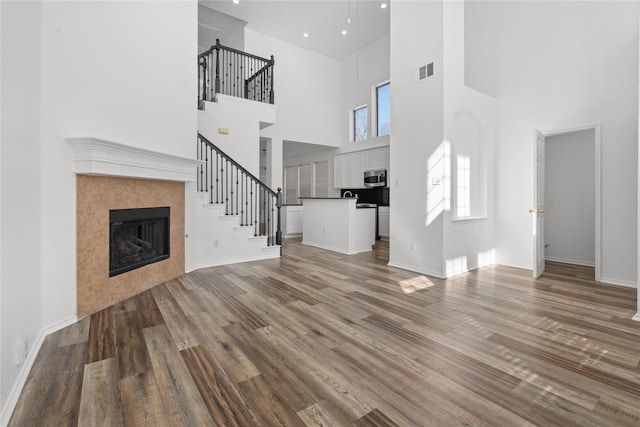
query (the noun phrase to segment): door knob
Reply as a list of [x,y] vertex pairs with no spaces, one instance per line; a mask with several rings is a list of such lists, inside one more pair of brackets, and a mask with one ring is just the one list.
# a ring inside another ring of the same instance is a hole
[[544,213],[544,209],[537,210],[533,209],[529,209],[529,213],[537,213],[541,214]]

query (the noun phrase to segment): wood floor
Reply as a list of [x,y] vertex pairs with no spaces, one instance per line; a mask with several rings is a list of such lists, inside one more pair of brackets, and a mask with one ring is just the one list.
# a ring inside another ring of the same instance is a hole
[[550,264],[541,279],[533,280],[528,271],[504,267],[486,268],[443,281],[386,266],[388,249],[382,241],[372,253],[348,256],[303,246],[296,240],[286,240],[283,258],[200,270],[176,279],[107,309],[46,338],[9,424],[13,426],[117,425],[136,426],[349,426],[487,426],[640,426],[640,323],[629,320],[635,312],[635,290],[593,283],[593,270]]

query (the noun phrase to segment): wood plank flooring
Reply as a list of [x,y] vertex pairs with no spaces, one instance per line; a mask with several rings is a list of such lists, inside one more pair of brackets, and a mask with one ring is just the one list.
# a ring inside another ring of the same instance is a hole
[[538,280],[531,279],[529,271],[497,266],[482,269],[443,281],[387,266],[388,244],[380,241],[372,253],[346,256],[301,245],[296,239],[285,241],[283,258],[198,270],[99,312],[45,339],[10,422],[11,426],[211,426],[460,426],[640,426],[640,323],[630,321],[636,306],[636,290],[594,283],[592,269],[548,262],[546,273]]

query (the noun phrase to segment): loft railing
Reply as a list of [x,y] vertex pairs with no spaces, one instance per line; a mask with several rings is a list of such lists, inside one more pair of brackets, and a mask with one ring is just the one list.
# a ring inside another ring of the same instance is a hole
[[274,90],[273,79],[274,59],[273,54],[270,59],[263,58],[221,45],[218,38],[215,45],[205,52],[199,55],[198,60],[199,88],[198,93],[199,105],[204,101],[212,101],[217,93],[268,103],[274,104]]
[[268,246],[281,245],[282,235],[281,230],[280,209],[282,205],[282,196],[280,188],[275,192],[203,136],[198,133],[197,157],[204,163],[199,166],[198,175],[198,192],[208,192],[209,203],[225,203],[225,215],[238,215],[242,226],[253,226],[255,236],[266,236]]

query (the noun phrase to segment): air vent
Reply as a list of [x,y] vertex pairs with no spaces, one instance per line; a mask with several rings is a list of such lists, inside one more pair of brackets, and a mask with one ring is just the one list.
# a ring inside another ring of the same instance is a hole
[[423,80],[434,75],[434,66],[433,62],[429,63],[429,64],[421,66],[419,70],[419,80]]
[[413,70],[412,75],[412,83],[415,84],[434,76],[434,62],[430,62],[417,68]]

